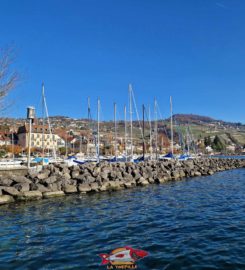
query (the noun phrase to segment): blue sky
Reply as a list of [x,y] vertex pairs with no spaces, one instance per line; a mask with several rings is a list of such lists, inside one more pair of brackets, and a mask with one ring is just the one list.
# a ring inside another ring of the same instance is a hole
[[128,84],[132,83],[138,106],[152,104],[155,96],[164,117],[169,117],[169,95],[173,96],[174,113],[189,113],[205,115],[224,120],[245,122],[245,15],[245,1],[241,0],[96,0],[0,0],[0,48],[13,43],[16,48],[17,54],[16,67],[21,71],[23,78],[21,83],[9,98],[15,100],[15,104],[4,116],[25,117],[26,106],[33,105],[40,109],[41,85],[44,80],[48,106],[50,115],[65,115],[78,118],[86,117],[86,99],[90,95],[93,113],[95,116],[96,98],[101,97],[102,119],[113,119],[113,102],[117,102],[119,117],[123,117],[123,106],[128,100],[127,94]]

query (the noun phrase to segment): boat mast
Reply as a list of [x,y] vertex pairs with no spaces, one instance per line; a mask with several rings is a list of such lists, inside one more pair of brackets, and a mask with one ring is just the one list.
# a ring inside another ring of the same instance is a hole
[[44,154],[45,150],[44,149],[44,82],[42,85],[42,154],[43,160],[42,158],[42,163],[44,166]]
[[149,122],[150,136],[150,159],[152,159],[152,149],[153,151],[152,146],[152,132],[151,119],[151,115],[150,104],[149,106],[149,110],[148,108],[149,112]]
[[54,143],[53,136],[51,129],[51,125],[50,123],[48,111],[47,107],[46,100],[44,92],[44,84],[43,82],[42,88],[43,98],[44,106],[46,114],[48,124],[49,130],[50,135],[52,144],[53,155],[56,162],[56,154],[55,147]]
[[143,146],[142,144],[143,150],[143,161],[145,157],[145,107],[143,103],[142,107],[143,115]]
[[66,148],[65,151],[66,149],[65,155],[67,158],[68,154],[68,141],[67,126],[67,121],[65,124],[66,129],[65,127],[65,144]]
[[187,148],[187,155],[191,154],[190,153],[190,140],[188,130],[186,127],[186,134]]
[[89,139],[89,135],[91,134],[88,134],[92,131],[90,131],[91,125],[91,112],[90,101],[90,97],[88,97],[87,102],[88,110],[87,114],[88,113],[87,117],[88,119],[88,129],[89,133],[88,131],[87,142],[87,149],[86,149],[87,155],[88,157],[88,153],[89,147],[88,149]]
[[154,102],[154,106],[155,122],[155,149],[156,161],[158,157],[158,129],[157,114],[157,102],[155,97]]
[[133,157],[133,126],[132,113],[133,115],[132,108],[132,86],[133,85],[129,84],[129,97],[130,113],[130,134],[131,150],[131,160]]
[[117,160],[117,130],[116,115],[116,108],[117,110],[116,105],[116,103],[114,103],[114,144],[115,158],[116,162]]
[[127,160],[127,115],[126,104],[124,107],[124,118],[125,132],[125,150],[126,162]]
[[171,150],[172,156],[174,154],[173,139],[173,120],[172,105],[172,96],[170,96],[170,106],[171,120]]
[[11,146],[12,150],[11,148],[12,152],[12,158],[14,162],[14,141],[13,136],[13,132],[12,130],[11,137]]
[[100,100],[98,97],[97,104],[97,162],[99,162],[100,150],[100,122],[99,124],[100,120]]

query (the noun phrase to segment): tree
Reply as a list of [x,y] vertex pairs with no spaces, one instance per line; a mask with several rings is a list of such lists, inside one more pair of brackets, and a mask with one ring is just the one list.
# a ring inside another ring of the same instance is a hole
[[5,100],[10,91],[14,89],[16,86],[20,78],[20,76],[13,66],[15,59],[15,55],[13,47],[9,47],[2,49],[0,47],[0,111],[2,111],[7,108],[10,104],[7,104]]
[[217,151],[221,151],[225,149],[225,146],[224,145],[219,137],[219,136],[216,135],[214,139],[212,144],[212,148]]

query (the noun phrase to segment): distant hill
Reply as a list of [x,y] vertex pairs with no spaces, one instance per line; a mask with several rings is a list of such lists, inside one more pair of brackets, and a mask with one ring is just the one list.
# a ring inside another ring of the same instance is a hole
[[198,124],[205,123],[211,123],[216,122],[218,121],[210,117],[197,115],[193,114],[176,114],[174,115],[173,116],[174,120],[175,120],[180,123],[194,123]]

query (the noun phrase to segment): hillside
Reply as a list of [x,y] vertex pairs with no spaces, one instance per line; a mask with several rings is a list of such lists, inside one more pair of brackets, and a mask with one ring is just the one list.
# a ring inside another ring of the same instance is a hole
[[[240,123],[232,123],[220,120],[217,120],[210,117],[191,114],[176,114],[173,116],[174,122],[174,142],[179,143],[179,136],[186,137],[190,132],[193,139],[200,144],[204,145],[204,142],[210,142],[210,146],[213,141],[218,139],[223,148],[232,147],[235,149],[241,149],[245,144],[245,125]],[[73,130],[76,134],[93,129],[95,130],[97,125],[95,121],[88,121],[88,119],[75,119],[65,116],[52,116],[50,118],[51,124],[54,129],[63,129],[68,131]],[[0,118],[0,131],[11,129],[17,130],[18,126],[23,125],[26,120],[24,119]],[[158,121],[158,133],[166,138],[165,140],[170,137],[170,118]],[[114,123],[111,121],[103,121],[100,126],[101,134],[110,135],[111,141],[114,131]],[[141,134],[138,121],[133,121],[134,139],[140,143],[141,139]],[[118,136],[124,138],[124,121],[118,121]],[[145,136],[149,138],[149,123],[145,122]],[[42,119],[37,119],[38,123],[42,123]],[[154,123],[152,122],[152,129],[154,129]],[[128,127],[129,123],[127,123]]]

